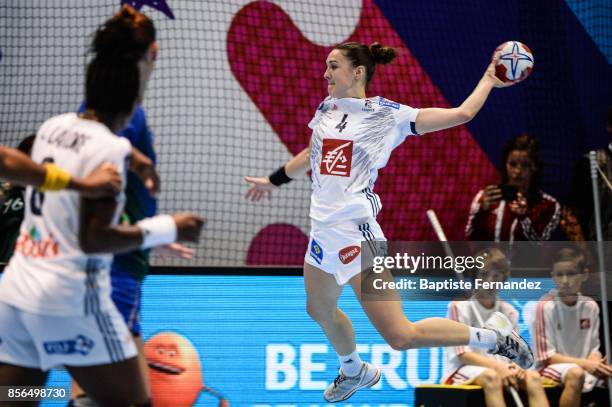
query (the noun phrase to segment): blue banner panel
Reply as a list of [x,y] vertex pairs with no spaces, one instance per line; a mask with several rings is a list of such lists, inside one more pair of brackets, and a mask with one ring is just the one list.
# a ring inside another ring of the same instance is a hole
[[[285,406],[327,406],[322,397],[323,389],[337,376],[338,362],[335,353],[318,326],[306,313],[303,278],[284,276],[249,277],[243,276],[149,276],[144,284],[142,319],[145,352],[149,359],[154,397],[158,400],[172,400],[172,406],[189,405],[194,401],[196,406],[217,406],[223,401],[231,406],[274,407]],[[383,367],[382,380],[372,389],[358,392],[344,405],[366,407],[412,406],[414,398],[414,387],[420,384],[437,382],[444,376],[445,356],[442,348],[395,351],[386,344],[367,319],[351,289],[347,286],[340,300],[340,306],[352,320],[362,358]],[[405,314],[412,322],[429,317],[446,316],[448,301],[410,301],[404,303]],[[53,371],[48,385],[67,385],[69,378],[64,371]],[[519,311],[522,334],[529,337],[522,312],[536,305],[512,302]]]

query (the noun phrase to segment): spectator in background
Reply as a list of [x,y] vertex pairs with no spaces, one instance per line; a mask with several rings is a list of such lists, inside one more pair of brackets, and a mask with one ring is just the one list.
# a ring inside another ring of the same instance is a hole
[[[15,244],[24,215],[24,208],[25,204],[24,200],[25,190],[24,186],[8,184],[8,187],[3,195],[0,207],[0,263],[7,263],[14,252]],[[17,147],[18,150],[29,156],[36,135],[32,134],[22,140]]]
[[533,344],[536,351],[536,367],[542,376],[563,384],[564,388],[559,403],[560,407],[580,406],[582,393],[589,392],[596,386],[603,386],[603,380],[612,377],[612,367],[600,351],[599,330],[599,306],[589,297],[580,294],[582,284],[587,278],[584,255],[576,249],[564,248],[557,253],[551,272],[556,289],[538,303],[532,332],[534,332]]
[[[463,385],[474,384],[482,386],[486,405],[499,407],[506,406],[504,399],[504,390],[511,387],[524,389],[527,393],[530,406],[545,407],[549,405],[539,374],[532,370],[524,370],[504,357],[497,355],[492,355],[482,349],[466,346],[446,347],[448,360],[447,371],[444,377],[443,383],[451,385]],[[472,297],[464,301],[453,301],[449,303],[448,308],[447,318],[475,327],[481,328],[486,320],[496,312],[500,312],[508,317],[517,333],[519,316],[513,305],[498,298],[497,289],[490,289],[478,288],[474,293]],[[510,275],[510,264],[504,253],[496,248],[488,248],[478,253],[475,257],[481,256],[485,258],[484,267],[476,271],[474,277],[487,282],[506,282]]]
[[561,208],[556,199],[540,190],[542,169],[539,154],[539,143],[534,137],[525,134],[510,139],[503,150],[503,160],[502,179],[500,185],[490,185],[476,194],[471,205],[466,231],[468,239],[476,241],[523,241],[530,240],[534,241],[549,240],[559,223]]

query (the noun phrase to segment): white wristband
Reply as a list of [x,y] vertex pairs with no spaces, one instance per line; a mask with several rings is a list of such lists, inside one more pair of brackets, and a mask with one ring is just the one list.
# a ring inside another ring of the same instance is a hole
[[143,242],[140,249],[146,249],[157,246],[173,243],[176,241],[177,235],[177,229],[176,224],[172,216],[168,215],[160,215],[144,219],[136,223],[136,226],[141,229],[143,237]]

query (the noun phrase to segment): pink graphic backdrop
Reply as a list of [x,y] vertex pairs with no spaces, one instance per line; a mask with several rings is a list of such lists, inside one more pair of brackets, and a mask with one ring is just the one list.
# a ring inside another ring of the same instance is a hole
[[[227,36],[227,54],[233,74],[292,154],[296,154],[309,144],[310,131],[307,125],[319,103],[326,97],[326,85],[323,79],[324,61],[331,48],[314,44],[304,36],[281,8],[269,2],[261,1],[248,4],[235,15]],[[425,214],[426,209],[434,208],[450,240],[462,240],[467,213],[472,195],[482,186],[497,179],[496,170],[464,125],[450,130],[410,138],[394,152],[387,166],[381,172],[374,191],[382,197],[383,209],[378,218],[387,238],[391,240],[435,240],[435,236]],[[415,107],[450,107],[447,101],[411,53],[408,45],[403,42],[372,0],[364,0],[360,19],[353,33],[344,41],[355,41],[369,44],[376,41],[399,50],[399,57],[389,65],[377,67],[377,73],[368,90],[368,96],[380,95],[392,100]],[[253,241],[247,257],[247,264],[276,264],[279,236],[287,227],[271,225],[261,230]],[[302,244],[305,238],[297,239],[293,230],[281,240],[293,239],[302,249],[288,250],[295,255],[287,256],[289,264],[301,264],[306,247]]]

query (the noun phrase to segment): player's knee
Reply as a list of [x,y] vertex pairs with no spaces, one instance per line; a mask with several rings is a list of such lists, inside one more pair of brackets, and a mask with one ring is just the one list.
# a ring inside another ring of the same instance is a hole
[[336,310],[336,308],[323,307],[319,304],[317,304],[313,301],[307,301],[307,312],[311,319],[315,321],[321,325],[325,325],[333,322]]
[[571,386],[582,387],[584,382],[585,376],[585,372],[580,366],[576,366],[571,368],[566,372],[565,377],[565,386]]
[[486,369],[479,375],[478,379],[478,383],[486,390],[496,389],[501,388],[502,384],[501,378],[495,370],[491,369]]
[[413,348],[415,347],[416,339],[417,335],[416,330],[412,324],[411,325],[400,330],[396,329],[391,330],[384,332],[380,333],[391,348],[398,351],[402,351]]

